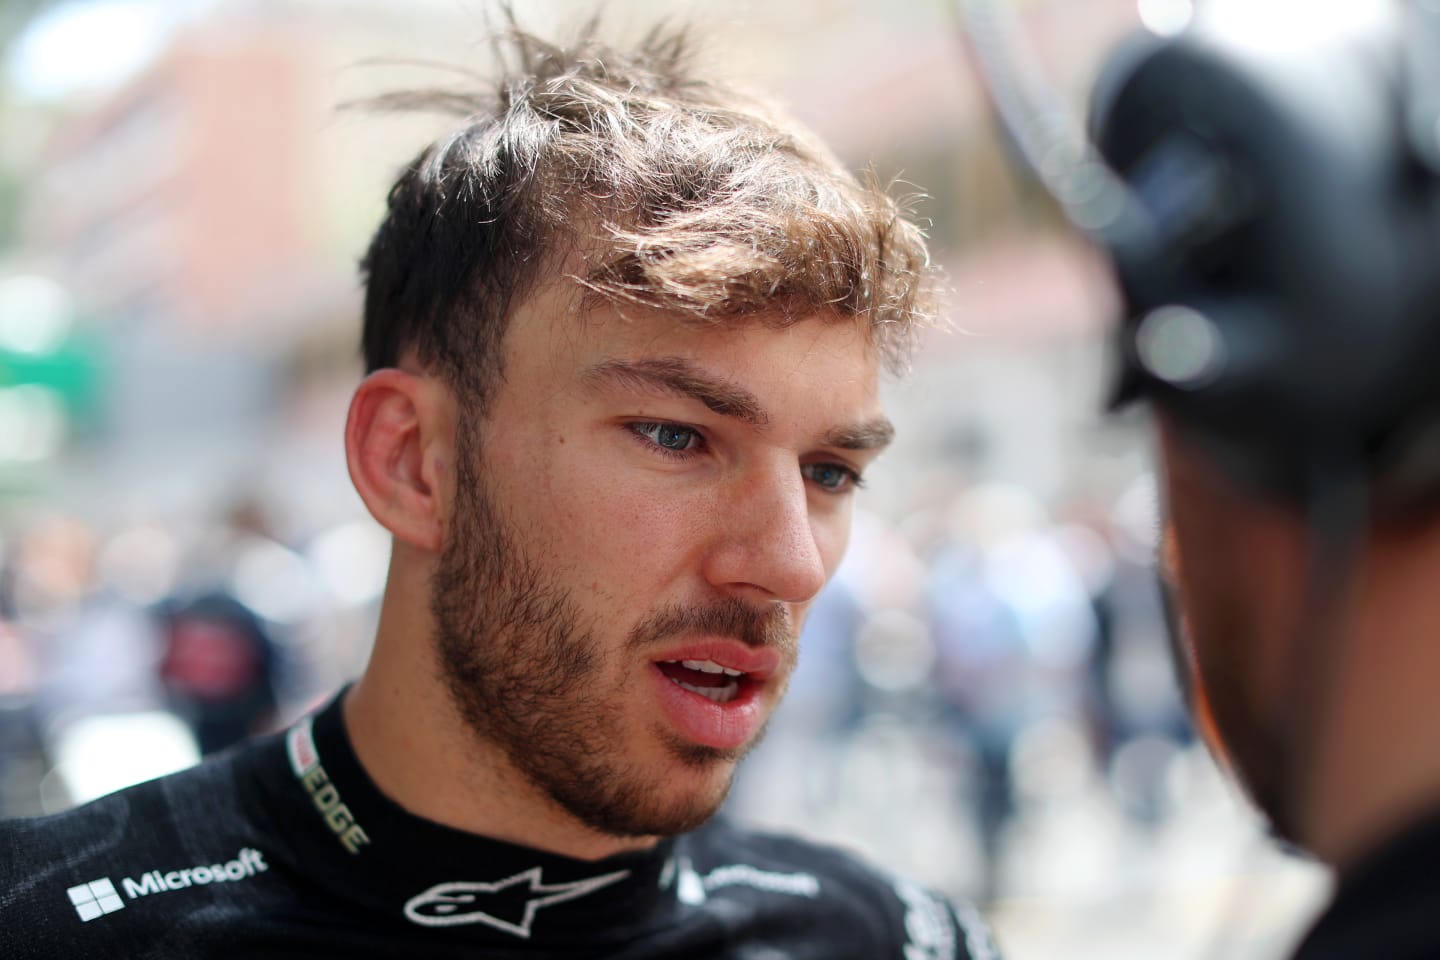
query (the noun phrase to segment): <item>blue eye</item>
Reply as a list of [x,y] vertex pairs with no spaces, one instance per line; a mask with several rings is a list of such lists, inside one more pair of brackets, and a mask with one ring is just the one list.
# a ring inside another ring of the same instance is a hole
[[663,449],[672,452],[686,452],[697,446],[700,439],[697,430],[672,423],[636,423],[629,426],[632,431]]
[[804,465],[801,472],[810,480],[828,492],[842,492],[853,487],[863,486],[863,480],[857,472],[840,464],[826,463]]

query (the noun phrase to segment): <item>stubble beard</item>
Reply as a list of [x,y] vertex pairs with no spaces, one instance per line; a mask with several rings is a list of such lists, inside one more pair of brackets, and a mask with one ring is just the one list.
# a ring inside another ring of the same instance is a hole
[[[461,422],[457,455],[457,485],[451,527],[430,587],[438,665],[451,701],[483,750],[498,748],[513,769],[578,822],[600,833],[618,837],[670,836],[692,830],[713,816],[727,796],[736,763],[759,739],[738,750],[721,750],[662,735],[665,752],[689,770],[710,774],[705,787],[683,794],[626,755],[623,690],[609,689],[594,682],[606,676],[601,646],[569,590],[529,551],[503,515],[485,483],[475,426]],[[655,611],[632,630],[621,652],[632,655],[689,630],[736,637],[752,645],[773,644],[781,648],[786,664],[794,663],[795,634],[784,606],[761,612],[731,599],[700,607],[667,607]]]

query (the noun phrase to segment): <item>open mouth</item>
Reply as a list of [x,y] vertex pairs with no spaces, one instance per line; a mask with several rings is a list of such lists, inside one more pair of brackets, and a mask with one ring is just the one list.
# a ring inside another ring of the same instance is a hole
[[739,697],[743,685],[748,682],[748,676],[745,672],[722,666],[710,660],[668,660],[656,662],[657,667],[671,681],[681,688],[704,697],[716,703],[728,703]]

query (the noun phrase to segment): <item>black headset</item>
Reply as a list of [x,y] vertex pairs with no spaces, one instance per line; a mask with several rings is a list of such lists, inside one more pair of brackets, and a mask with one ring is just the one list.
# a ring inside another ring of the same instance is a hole
[[1124,317],[1116,333],[1114,403],[1148,398],[1186,427],[1248,491],[1304,504],[1321,474],[1344,470],[1364,474],[1372,514],[1402,513],[1440,495],[1440,2],[1395,0],[1364,22],[1352,14],[1327,27],[1317,10],[1366,4],[1314,5],[1271,41],[1195,26],[1175,36],[1135,38],[1110,57],[1093,94],[1090,141],[1074,142],[1052,97],[1028,75],[997,2],[962,0],[970,47],[1011,140],[1072,222],[1109,254],[1123,295]]
[[1135,221],[1104,237],[1124,295],[1124,320],[1117,333],[1117,402],[1149,398],[1190,431],[1241,484],[1262,495],[1303,502],[1325,471],[1357,470],[1369,486],[1369,510],[1382,517],[1426,506],[1440,491],[1440,28],[1440,13],[1398,4],[1369,21],[1326,30],[1304,23],[1270,43],[1193,29],[1173,38],[1132,41],[1111,58],[1095,91],[1092,130],[1097,150],[1127,191],[1115,218]]

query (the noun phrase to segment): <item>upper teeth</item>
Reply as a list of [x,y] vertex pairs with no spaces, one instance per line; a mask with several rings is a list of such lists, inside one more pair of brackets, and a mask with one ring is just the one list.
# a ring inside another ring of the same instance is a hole
[[723,674],[729,677],[739,677],[744,675],[744,671],[736,670],[724,667],[710,660],[687,660],[677,661],[672,660],[663,662],[672,663],[678,662],[685,668],[696,671],[711,674]]

